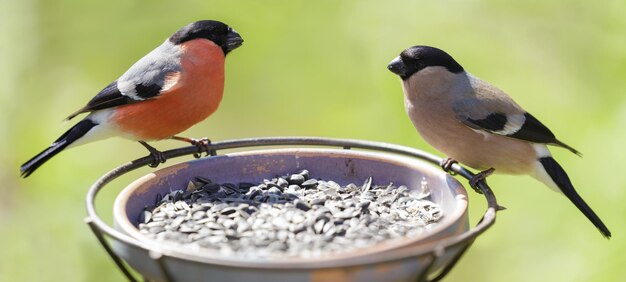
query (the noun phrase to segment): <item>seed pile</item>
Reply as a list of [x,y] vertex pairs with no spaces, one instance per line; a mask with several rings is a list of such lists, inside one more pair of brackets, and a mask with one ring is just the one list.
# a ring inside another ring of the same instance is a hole
[[397,187],[392,184],[380,186],[372,185],[372,179],[368,178],[362,186],[351,184],[342,186],[334,182],[310,178],[307,169],[298,173],[266,180],[259,184],[249,183],[216,183],[200,176],[189,182],[187,189],[174,191],[157,200],[157,207],[146,207],[139,225],[140,232],[158,240],[174,242],[199,249],[204,248],[218,250],[224,254],[240,254],[251,257],[291,256],[314,257],[330,252],[337,252],[370,246],[382,241],[414,236],[425,231],[443,216],[438,205],[426,199],[430,193],[426,182],[422,181],[420,189],[411,192],[405,185]]

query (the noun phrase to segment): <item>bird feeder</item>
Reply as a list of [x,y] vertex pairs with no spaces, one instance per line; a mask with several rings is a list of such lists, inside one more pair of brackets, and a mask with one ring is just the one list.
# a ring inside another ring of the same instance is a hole
[[[139,281],[131,272],[131,267],[147,281],[437,281],[446,276],[477,237],[493,224],[498,206],[494,195],[485,182],[480,182],[478,188],[486,198],[488,207],[480,222],[473,228],[469,227],[467,193],[459,182],[436,166],[442,160],[419,150],[392,144],[355,140],[300,137],[277,137],[244,139],[211,143],[212,156],[177,164],[153,172],[130,183],[118,196],[113,207],[114,227],[104,222],[95,209],[96,196],[107,184],[128,172],[151,163],[151,157],[145,157],[123,165],[104,175],[89,189],[86,200],[87,214],[86,221],[103,247],[129,281]],[[429,183],[432,201],[440,205],[445,215],[431,230],[420,235],[334,255],[310,258],[260,259],[224,254],[210,250],[194,251],[169,245],[147,237],[138,230],[140,216],[146,206],[154,205],[157,197],[171,191],[172,187],[184,187],[193,176],[208,174],[215,181],[257,181],[303,168],[315,168],[317,176],[332,178],[339,182],[350,183],[369,177],[383,183],[392,183],[414,187],[423,180]],[[197,153],[197,147],[192,146],[163,152],[167,159]],[[456,164],[451,170],[469,180],[474,175]],[[226,149],[234,152],[222,153]]]

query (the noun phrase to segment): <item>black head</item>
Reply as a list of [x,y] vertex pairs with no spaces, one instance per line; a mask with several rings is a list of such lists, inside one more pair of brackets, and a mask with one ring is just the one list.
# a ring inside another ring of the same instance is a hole
[[242,45],[243,40],[239,34],[230,27],[222,22],[210,20],[202,20],[200,21],[194,22],[180,29],[169,38],[169,41],[175,44],[180,44],[192,40],[202,38],[210,40],[222,48],[224,55]]
[[459,73],[464,71],[463,67],[459,64],[448,54],[444,51],[435,47],[425,46],[414,46],[405,50],[388,65],[388,69],[399,76],[404,80],[408,79],[412,75],[427,67],[434,66],[439,66],[444,67],[449,71],[453,73]]

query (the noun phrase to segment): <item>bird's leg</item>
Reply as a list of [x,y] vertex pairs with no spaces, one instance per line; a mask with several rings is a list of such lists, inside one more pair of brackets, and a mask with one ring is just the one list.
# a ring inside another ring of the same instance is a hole
[[137,141],[142,145],[150,152],[150,156],[153,158],[153,162],[148,165],[153,168],[157,167],[160,163],[165,163],[166,159],[162,152],[157,150],[157,149],[149,145],[144,141]]
[[478,182],[485,180],[489,175],[494,174],[492,173],[496,170],[493,168],[489,168],[489,169],[482,171],[477,174],[473,177],[471,178],[469,182],[471,187],[477,192],[481,194],[483,194],[482,193],[478,187],[478,185],[477,187]]
[[449,157],[441,161],[440,165],[444,171],[453,175],[457,174],[451,170],[452,165],[456,163],[458,163],[459,162]]
[[192,154],[196,158],[200,158],[203,152],[206,152],[207,156],[210,155],[214,155],[216,154],[215,150],[211,149],[211,142],[207,137],[198,139],[176,136],[172,136],[171,139],[180,141],[187,142],[197,147],[198,151],[199,152]]

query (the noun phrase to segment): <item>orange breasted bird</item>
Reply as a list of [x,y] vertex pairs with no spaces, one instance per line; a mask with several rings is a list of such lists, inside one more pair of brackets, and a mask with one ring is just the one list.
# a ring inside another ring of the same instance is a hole
[[138,141],[149,150],[154,160],[152,167],[165,160],[160,152],[145,142],[170,138],[189,142],[201,148],[208,146],[208,139],[200,140],[174,136],[206,118],[216,111],[223,96],[225,55],[243,44],[243,40],[237,32],[223,22],[208,20],[202,20],[187,25],[177,31],[160,45],[138,61],[116,80],[105,87],[83,107],[69,116],[69,120],[83,113],[89,113],[86,117],[63,134],[46,149],[22,165],[20,169],[22,177],[27,177],[44,163],[64,149],[89,142],[115,136],[120,136]]

